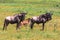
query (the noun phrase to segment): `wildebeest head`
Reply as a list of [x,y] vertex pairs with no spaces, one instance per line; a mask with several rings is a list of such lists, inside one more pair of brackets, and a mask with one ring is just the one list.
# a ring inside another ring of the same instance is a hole
[[54,14],[51,13],[47,13],[45,14],[48,21],[52,19],[52,15]]
[[19,20],[20,18],[22,22],[25,18],[25,15],[28,13],[22,12],[19,14],[18,13]]

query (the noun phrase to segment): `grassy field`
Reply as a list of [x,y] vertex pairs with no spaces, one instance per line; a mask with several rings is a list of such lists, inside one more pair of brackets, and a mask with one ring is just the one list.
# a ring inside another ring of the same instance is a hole
[[[0,40],[60,40],[60,1],[58,0],[0,0]],[[7,31],[4,31],[2,30],[5,17],[16,14],[21,12],[22,11],[28,12],[27,16],[25,17],[27,18],[31,17],[30,18],[34,16],[37,16],[43,14],[47,12],[52,12],[53,13],[52,20],[46,23],[45,28],[45,30],[43,31],[39,30],[42,28],[42,24],[38,25],[36,24],[35,23],[34,28],[35,29],[31,30],[28,24],[27,28],[23,26],[20,27],[22,28],[17,31],[15,30],[16,28],[16,24],[12,25],[10,24],[8,27]]]

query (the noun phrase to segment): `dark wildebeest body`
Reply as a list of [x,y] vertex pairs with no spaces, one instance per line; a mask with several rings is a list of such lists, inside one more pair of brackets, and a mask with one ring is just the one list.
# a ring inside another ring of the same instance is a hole
[[22,13],[18,14],[11,16],[6,17],[4,22],[3,31],[5,28],[6,30],[9,23],[11,24],[15,24],[16,23],[17,24],[16,29],[16,31],[19,27],[22,20],[23,21],[25,19],[25,15],[28,13]]
[[36,16],[31,18],[31,21],[30,26],[32,30],[33,28],[33,26],[35,23],[38,24],[42,23],[43,25],[42,30],[44,30],[44,26],[46,22],[52,19],[52,14],[51,13],[47,13],[39,16]]

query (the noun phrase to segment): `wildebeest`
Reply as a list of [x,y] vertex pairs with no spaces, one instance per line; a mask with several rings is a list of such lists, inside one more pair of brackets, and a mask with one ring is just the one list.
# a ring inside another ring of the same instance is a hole
[[17,24],[16,29],[16,31],[19,27],[22,20],[23,21],[25,19],[25,15],[28,13],[22,12],[21,13],[13,15],[14,16],[9,16],[5,18],[4,23],[3,30],[6,29],[8,28],[6,27],[10,24],[8,23],[12,24],[16,24],[15,23]]
[[47,12],[46,14],[43,14],[39,16],[35,16],[31,18],[31,21],[30,26],[32,30],[33,28],[33,26],[35,23],[38,24],[42,23],[43,27],[42,25],[42,30],[44,30],[44,26],[46,22],[52,19],[52,13]]
[[30,18],[26,19],[20,23],[22,24],[20,25],[26,25],[30,23]]

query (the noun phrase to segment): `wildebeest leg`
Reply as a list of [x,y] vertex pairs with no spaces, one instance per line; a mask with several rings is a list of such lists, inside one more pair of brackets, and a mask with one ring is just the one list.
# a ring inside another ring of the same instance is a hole
[[8,22],[6,25],[6,31],[9,24]]
[[17,22],[16,31],[18,28],[18,24]]
[[44,29],[44,27],[45,23],[41,24],[43,25],[42,28],[43,31]]
[[20,24],[21,23],[17,23],[16,30],[19,28]]
[[6,26],[6,23],[4,21],[3,30],[4,30]]
[[17,30],[21,24],[21,22],[19,18],[17,16],[17,22],[18,20],[17,24],[16,29]]
[[6,29],[7,31],[7,27],[9,23],[10,22],[6,21],[4,23],[3,30]]
[[34,23],[32,21],[30,25],[31,29],[33,29],[33,27]]

